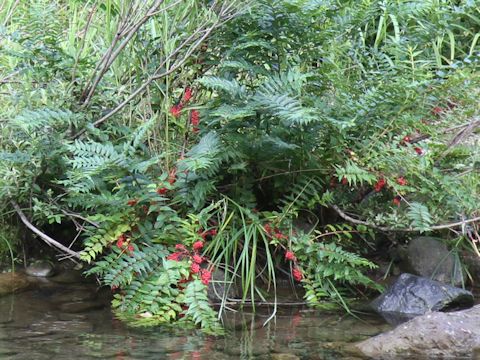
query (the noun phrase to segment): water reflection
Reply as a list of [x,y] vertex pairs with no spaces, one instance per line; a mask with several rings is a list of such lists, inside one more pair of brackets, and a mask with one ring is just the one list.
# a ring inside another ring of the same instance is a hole
[[270,359],[283,360],[306,359],[343,359],[342,352],[345,345],[374,335],[389,328],[380,318],[365,318],[361,321],[350,316],[329,315],[313,312],[305,308],[281,308],[276,319],[263,326],[264,321],[268,318],[269,309],[263,308],[255,315],[247,309],[243,312],[227,313],[224,320],[228,335],[218,338],[185,331],[178,329],[131,329],[112,317],[108,305],[108,297],[104,292],[97,293],[94,284],[77,284],[71,285],[50,283],[33,290],[0,298],[0,359],[30,359],[34,360],[53,359],[113,359],[117,360],[138,359],[209,359]]

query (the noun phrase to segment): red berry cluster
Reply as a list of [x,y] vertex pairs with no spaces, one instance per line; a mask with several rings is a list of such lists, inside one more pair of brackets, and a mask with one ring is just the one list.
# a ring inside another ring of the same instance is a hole
[[269,238],[274,238],[278,240],[287,239],[288,239],[288,236],[284,234],[277,228],[276,227],[272,228],[271,224],[268,223],[264,225],[264,229],[266,233]]
[[116,245],[122,252],[126,252],[131,255],[133,255],[134,249],[134,247],[132,243],[131,244],[131,239],[129,238],[124,234],[123,234],[119,236],[117,240]]
[[288,249],[285,253],[285,260],[288,261],[292,261],[293,263],[292,271],[292,275],[295,280],[300,282],[303,278],[303,273],[299,267],[298,266],[297,258],[296,257],[293,251],[289,250]]
[[192,246],[193,251],[189,251],[183,244],[176,244],[175,248],[177,251],[172,253],[166,257],[168,258],[166,259],[175,261],[190,260],[191,262],[190,271],[190,275],[189,279],[182,279],[179,283],[184,283],[190,281],[195,274],[199,275],[201,280],[203,284],[208,285],[211,279],[212,273],[207,269],[201,268],[201,264],[205,262],[205,257],[201,256],[200,253],[204,246],[204,241],[195,241]]
[[[184,91],[182,98],[179,103],[174,105],[170,108],[170,112],[173,117],[178,118],[180,117],[183,109],[186,104],[191,100],[193,96],[193,92],[191,88],[187,87]],[[192,110],[190,113],[190,122],[192,126],[192,131],[196,134],[199,130],[198,126],[200,122],[200,115],[198,110]]]
[[379,192],[386,186],[387,182],[382,176],[376,183],[375,182],[374,188],[376,192]]

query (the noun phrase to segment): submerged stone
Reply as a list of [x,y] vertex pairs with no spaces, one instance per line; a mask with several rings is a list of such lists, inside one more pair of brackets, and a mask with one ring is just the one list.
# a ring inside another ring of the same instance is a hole
[[405,273],[400,276],[394,284],[381,295],[371,303],[371,307],[385,318],[389,322],[393,324],[397,324],[426,313],[430,311],[438,311],[455,308],[467,308],[473,306],[474,303],[473,294],[469,291],[451,286],[425,278]]
[[50,277],[54,275],[55,273],[55,268],[53,264],[51,262],[43,260],[38,260],[33,263],[26,268],[26,273],[31,276],[38,277]]
[[12,273],[0,273],[0,296],[3,296],[12,293],[27,289],[32,284],[24,274],[20,273],[10,272]]

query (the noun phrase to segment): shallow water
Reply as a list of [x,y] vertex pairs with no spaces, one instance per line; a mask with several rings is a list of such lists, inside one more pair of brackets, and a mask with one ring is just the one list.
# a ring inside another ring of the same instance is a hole
[[301,307],[281,308],[275,320],[262,327],[262,323],[267,319],[269,309],[262,307],[255,316],[247,311],[227,314],[224,319],[227,330],[226,336],[216,338],[189,331],[161,329],[131,329],[112,317],[108,304],[108,294],[96,291],[95,284],[63,284],[47,281],[34,289],[0,298],[0,359],[29,359],[33,360],[54,359],[114,359],[118,360],[137,359],[273,359],[282,360],[305,359],[342,359],[347,358],[343,351],[348,344],[377,334],[391,328],[379,318],[362,316],[361,320],[341,314],[324,314]]

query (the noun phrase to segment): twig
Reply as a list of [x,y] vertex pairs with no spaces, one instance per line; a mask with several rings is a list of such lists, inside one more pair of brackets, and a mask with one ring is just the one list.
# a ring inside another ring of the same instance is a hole
[[[119,29],[110,47],[100,62],[100,64],[104,64],[100,71],[92,82],[88,84],[88,88],[84,90],[83,94],[87,94],[82,105],[85,106],[89,103],[97,87],[104,75],[122,51],[135,35],[142,25],[146,23],[150,18],[156,14],[158,9],[165,0],[156,0],[154,4],[150,7],[145,15],[136,23],[128,29],[128,31],[122,31],[122,28],[127,26],[129,20],[134,16],[128,10],[124,18],[119,25]],[[125,38],[117,47],[117,44],[122,37],[126,37]]]
[[82,220],[98,228],[99,226],[96,222],[92,221],[87,218],[84,217],[79,214],[73,213],[68,212],[64,210],[62,210],[62,213],[67,216],[77,218]]
[[80,255],[76,252],[65,246],[42,232],[37,228],[27,219],[25,215],[22,211],[18,204],[11,200],[11,203],[15,210],[26,227],[36,234],[44,241],[49,245],[57,248],[75,258],[80,259]]
[[[418,230],[411,228],[394,228],[378,226],[365,221],[353,218],[348,215],[344,212],[336,205],[332,205],[332,208],[336,211],[339,216],[348,221],[355,224],[360,225],[364,225],[381,231],[390,232],[417,232]],[[453,228],[480,221],[480,217],[473,218],[457,222],[432,226],[431,225],[430,230],[440,230]]]
[[[158,80],[169,75],[182,66],[189,58],[192,54],[203,42],[210,34],[217,27],[226,19],[230,19],[233,15],[227,12],[231,10],[230,6],[225,9],[223,9],[219,15],[219,19],[210,26],[205,28],[201,27],[198,29],[178,46],[157,68],[155,72],[146,79],[144,83],[137,88],[134,92],[112,110],[101,118],[96,121],[92,124],[96,128],[121,110],[132,100],[138,95],[144,92],[153,81]],[[164,66],[192,41],[193,43],[182,57],[176,62],[167,71],[160,72]],[[86,133],[86,129],[82,129],[72,137],[75,139]]]

